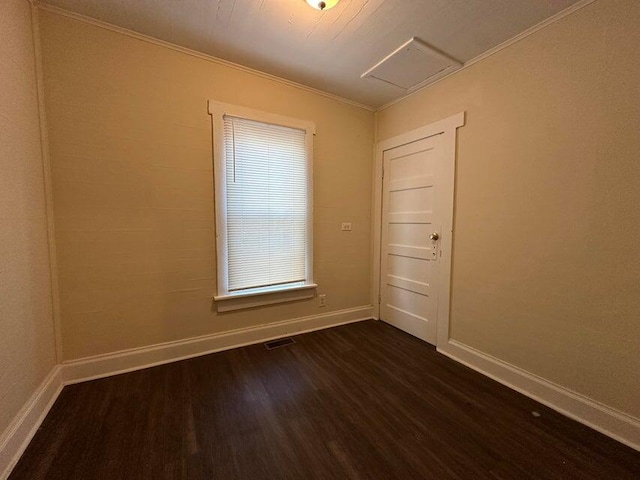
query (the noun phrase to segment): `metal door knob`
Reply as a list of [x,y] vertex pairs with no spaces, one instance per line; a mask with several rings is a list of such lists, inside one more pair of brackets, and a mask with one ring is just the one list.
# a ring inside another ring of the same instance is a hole
[[438,233],[433,233],[429,236],[430,240],[436,241],[440,238]]

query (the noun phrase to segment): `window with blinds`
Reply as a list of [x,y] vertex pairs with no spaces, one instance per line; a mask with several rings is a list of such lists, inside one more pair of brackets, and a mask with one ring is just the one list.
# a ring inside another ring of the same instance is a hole
[[225,187],[224,200],[226,231],[227,293],[231,294],[244,292],[276,290],[305,284],[311,281],[308,266],[310,221],[309,163],[306,130],[294,128],[228,115],[223,115],[224,177]]

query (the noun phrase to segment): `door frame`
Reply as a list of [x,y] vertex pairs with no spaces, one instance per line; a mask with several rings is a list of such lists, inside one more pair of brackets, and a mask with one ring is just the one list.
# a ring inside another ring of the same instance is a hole
[[449,117],[404,133],[380,142],[376,143],[373,182],[372,263],[372,300],[374,319],[380,319],[381,282],[381,269],[382,199],[383,177],[382,179],[383,155],[385,151],[436,135],[443,135],[443,156],[442,175],[437,202],[443,208],[440,247],[441,255],[438,281],[439,285],[437,305],[436,338],[436,346],[442,347],[448,343],[449,336],[452,252],[453,242],[453,226],[457,129],[465,124],[465,112],[461,112]]

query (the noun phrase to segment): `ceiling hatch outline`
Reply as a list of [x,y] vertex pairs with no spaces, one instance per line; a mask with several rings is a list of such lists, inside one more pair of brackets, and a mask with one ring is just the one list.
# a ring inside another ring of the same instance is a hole
[[421,87],[447,75],[463,66],[461,62],[435,49],[417,37],[413,37],[399,47],[361,75],[361,78],[371,78],[394,86],[409,92]]

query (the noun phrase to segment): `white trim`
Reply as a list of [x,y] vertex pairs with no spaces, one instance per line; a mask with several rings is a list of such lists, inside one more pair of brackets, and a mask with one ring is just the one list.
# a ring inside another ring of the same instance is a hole
[[372,112],[379,112],[451,76],[456,74],[506,48],[592,3],[597,0],[581,0],[537,24],[466,62],[459,68],[436,79],[412,88],[407,94],[400,97],[378,107],[374,107],[318,89],[301,84],[293,81],[209,55],[146,35],[74,12],[36,0],[28,0],[34,7],[88,24],[173,50],[208,61],[222,65],[296,88],[323,96],[330,99]]
[[88,24],[124,35],[132,38],[163,47],[207,61],[280,83],[292,87],[315,94],[355,107],[372,112],[376,110],[375,108],[343,97],[280,77],[206,54],[162,40],[102,21],[74,12],[36,0],[28,0],[37,8],[57,14],[83,23]]
[[252,297],[257,297],[265,295],[269,295],[275,292],[290,292],[317,288],[318,284],[312,283],[313,284],[295,285],[289,285],[278,288],[272,287],[249,289],[246,291],[233,292],[223,296],[215,296],[213,299],[217,301],[222,300]]
[[33,394],[0,437],[0,480],[7,479],[27,447],[62,390],[63,386],[61,371],[61,367],[57,364]]
[[379,112],[451,76],[456,74],[506,48],[592,3],[597,0],[581,0],[537,24],[466,62],[458,69],[431,82],[414,87],[410,92],[379,107],[373,107],[333,94],[238,64],[209,55],[124,28],[113,25],[93,18],[35,0],[28,0],[33,6],[83,23],[92,25],[143,41],[183,53],[201,59],[222,65],[296,88],[323,96],[355,107],[374,112]]
[[272,113],[251,108],[227,103],[220,102],[213,100],[208,100],[208,113],[213,116],[216,116],[221,118],[225,115],[257,120],[266,123],[305,130],[307,134],[316,135],[316,127],[314,122]]
[[[47,225],[48,249],[50,265],[50,273],[52,312],[55,339],[56,362],[62,361],[62,340],[60,322],[60,309],[54,222],[51,171],[44,93],[40,32],[38,14],[38,10],[33,1],[29,0],[31,11],[32,38],[34,50],[34,66],[36,74],[36,81],[43,176]],[[0,480],[7,479],[58,397],[63,387],[61,369],[60,365],[55,365],[47,376],[24,405],[7,428],[0,436]]]
[[371,319],[372,306],[365,306],[304,317],[259,326],[240,329],[128,350],[71,361],[63,362],[63,378],[65,385],[101,378],[155,366],[266,341],[289,335],[305,333],[364,320]]
[[[55,366],[0,438],[0,480],[6,480],[15,466],[65,385],[106,377],[243,346],[267,341],[287,335],[304,333],[356,322],[371,318],[373,306],[363,306],[355,308],[279,322],[271,324],[134,349],[71,361]],[[452,340],[437,348],[439,352],[509,387],[640,452],[640,420],[620,412],[456,341]]]
[[316,129],[314,122],[284,116],[240,106],[209,100],[208,111],[212,118],[213,151],[214,159],[216,248],[217,262],[217,294],[214,298],[218,311],[223,312],[314,297],[313,293],[306,292],[290,293],[293,289],[289,287],[262,293],[263,300],[241,300],[242,294],[231,294],[228,289],[228,256],[227,229],[225,201],[226,195],[226,166],[223,136],[224,127],[223,122],[226,115],[273,124],[305,131],[307,174],[307,212],[305,268],[305,285],[301,288],[313,288],[317,287],[313,280],[313,139]]
[[581,0],[561,11],[507,40],[471,59],[466,62],[458,69],[434,80],[425,82],[413,88],[410,92],[379,107],[374,111],[379,112],[416,94],[426,88],[430,87],[443,80],[461,72],[475,64],[524,39],[569,15],[596,1],[597,0]]
[[443,206],[443,214],[441,224],[441,237],[440,248],[442,252],[439,284],[440,290],[438,297],[437,344],[445,344],[449,337],[449,321],[451,277],[453,218],[454,184],[457,129],[465,124],[465,116],[464,111],[444,119],[377,143],[375,153],[374,177],[373,181],[374,211],[372,226],[373,249],[372,254],[372,303],[374,307],[373,318],[380,319],[380,308],[378,300],[381,294],[380,281],[381,266],[382,198],[382,180],[383,158],[384,151],[439,134],[443,134],[443,168],[441,177],[444,187],[440,189],[441,195],[438,199],[439,204]]
[[454,340],[438,346],[437,351],[501,383],[506,386],[523,394],[543,404],[564,415],[588,426],[640,452],[640,419],[630,416],[573,391],[542,378],[492,356],[484,353]]
[[316,293],[317,284],[313,283],[292,287],[286,287],[265,291],[253,291],[249,293],[237,293],[213,297],[216,304],[217,312],[224,312],[250,308],[287,302],[313,298]]
[[48,250],[49,255],[52,311],[52,316],[55,338],[56,362],[61,362],[63,358],[63,348],[60,309],[60,300],[58,274],[57,252],[56,245],[53,200],[53,187],[49,146],[48,129],[45,104],[44,81],[42,65],[42,61],[40,27],[38,15],[38,8],[31,3],[31,15],[35,63],[36,81],[42,158],[47,228]]
[[386,150],[400,146],[425,138],[451,130],[457,129],[459,127],[464,125],[465,119],[465,112],[460,112],[443,119],[398,135],[388,139],[378,142],[376,146],[376,152],[380,154]]
[[64,387],[63,386],[111,376],[217,352],[263,342],[290,335],[310,332],[371,319],[372,307],[371,305],[282,321],[256,327],[247,328],[133,349],[66,362],[55,366],[33,394],[0,437],[0,480],[6,480],[24,452]]

